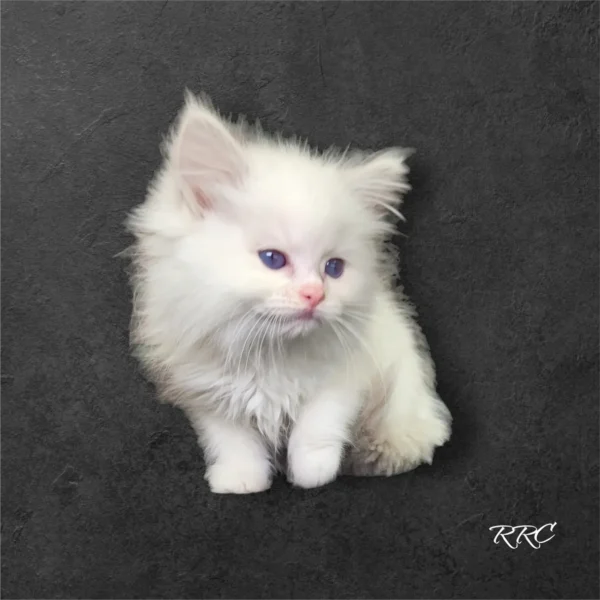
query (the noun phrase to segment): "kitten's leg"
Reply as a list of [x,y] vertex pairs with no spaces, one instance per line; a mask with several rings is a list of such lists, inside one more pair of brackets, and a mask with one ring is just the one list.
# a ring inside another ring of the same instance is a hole
[[288,478],[293,484],[305,488],[311,488],[321,486],[335,479],[339,471],[345,443],[349,438],[351,427],[360,407],[360,396],[357,392],[344,389],[335,390],[331,389],[322,393],[308,402],[303,408],[291,434],[288,445]]
[[203,447],[207,466],[205,476],[213,493],[245,494],[264,491],[272,485],[272,469],[269,453],[259,433],[252,427],[212,415],[188,413]]
[[390,311],[390,318],[386,320],[387,337],[381,332],[382,347],[378,349],[383,352],[382,363],[387,365],[385,389],[376,386],[359,421],[352,449],[344,465],[344,471],[360,475],[391,475],[411,470],[422,463],[431,463],[435,448],[443,445],[450,438],[451,416],[447,408],[436,393],[434,368],[426,342],[408,306],[403,305]]

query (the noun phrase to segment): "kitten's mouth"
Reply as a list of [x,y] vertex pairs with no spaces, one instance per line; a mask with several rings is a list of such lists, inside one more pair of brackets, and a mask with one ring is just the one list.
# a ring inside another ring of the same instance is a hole
[[286,324],[290,327],[290,332],[294,332],[302,334],[307,333],[322,324],[322,319],[318,314],[313,311],[302,311],[297,313],[287,316],[285,320]]
[[[273,334],[280,335],[295,337],[299,335],[302,336],[308,334],[325,323],[323,316],[316,311],[312,310],[299,310],[301,311],[288,312],[287,314],[275,313],[276,317],[275,324],[273,327]],[[268,323],[274,323],[269,318],[268,312],[265,317]]]
[[301,321],[314,321],[318,320],[318,318],[314,311],[313,311],[307,310],[309,311],[303,311],[299,313],[298,313],[292,317],[293,319]]

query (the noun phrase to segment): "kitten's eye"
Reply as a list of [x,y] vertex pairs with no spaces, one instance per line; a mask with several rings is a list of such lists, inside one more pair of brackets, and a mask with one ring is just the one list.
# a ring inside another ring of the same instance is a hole
[[335,278],[339,278],[343,274],[344,268],[344,263],[343,259],[337,258],[332,258],[327,261],[325,265],[325,273],[331,277]]
[[278,270],[285,266],[287,262],[286,256],[282,253],[276,250],[264,250],[258,252],[259,257],[265,266],[271,269]]

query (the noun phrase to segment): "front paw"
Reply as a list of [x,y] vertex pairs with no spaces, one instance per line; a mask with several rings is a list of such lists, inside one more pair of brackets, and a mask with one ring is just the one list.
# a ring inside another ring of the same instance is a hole
[[222,494],[246,494],[262,492],[270,488],[272,480],[271,477],[270,466],[266,463],[245,461],[233,462],[217,462],[207,468],[205,478],[208,482],[210,488],[213,493]]
[[332,445],[317,448],[305,447],[298,447],[290,451],[288,459],[289,469],[288,479],[295,485],[304,488],[315,488],[326,484],[334,480],[338,473],[340,466],[342,451],[342,446]]
[[389,476],[407,472],[413,470],[423,462],[430,463],[433,450],[427,451],[420,455],[412,449],[405,449],[397,446],[392,446],[388,441],[374,441],[364,436],[352,449],[345,458],[342,468],[342,472],[347,475],[363,476]]
[[423,399],[423,405],[417,415],[405,415],[401,418],[385,420],[377,432],[360,431],[353,441],[353,448],[344,461],[343,473],[363,476],[389,476],[409,471],[424,463],[431,464],[436,447],[443,445],[450,438],[451,417],[448,410],[437,397]]

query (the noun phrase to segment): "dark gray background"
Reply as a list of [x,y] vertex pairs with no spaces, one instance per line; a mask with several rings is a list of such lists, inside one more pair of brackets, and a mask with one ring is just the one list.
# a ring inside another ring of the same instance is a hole
[[[2,590],[5,598],[366,597],[598,598],[598,3],[242,3],[122,2],[92,3],[2,2]],[[203,464],[190,427],[177,410],[160,405],[128,353],[130,294],[122,260],[114,257],[132,241],[121,227],[127,211],[143,199],[147,183],[159,164],[159,143],[181,104],[184,86],[209,92],[223,110],[261,118],[266,128],[306,136],[317,144],[376,148],[396,144],[416,147],[401,250],[406,289],[417,305],[439,369],[439,390],[455,416],[454,437],[430,466],[397,478],[370,480],[344,478],[318,491],[293,490],[281,479],[267,494],[250,497],[211,496],[202,478]],[[555,538],[538,550],[493,545],[491,525],[557,523]]]

